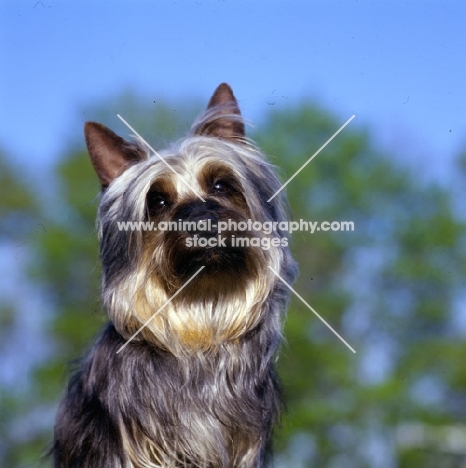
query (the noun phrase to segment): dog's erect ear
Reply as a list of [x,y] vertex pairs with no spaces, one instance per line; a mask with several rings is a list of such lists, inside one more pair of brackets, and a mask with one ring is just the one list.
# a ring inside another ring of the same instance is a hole
[[117,177],[123,173],[127,168],[136,163],[147,158],[146,154],[137,144],[129,143],[101,124],[93,122],[86,122],[84,129],[85,137],[88,150],[93,166],[99,178],[103,191]]
[[206,118],[194,126],[194,134],[199,135],[203,135],[227,139],[242,140],[245,135],[245,129],[238,104],[231,88],[228,84],[222,83],[216,89],[209,102],[207,107]]

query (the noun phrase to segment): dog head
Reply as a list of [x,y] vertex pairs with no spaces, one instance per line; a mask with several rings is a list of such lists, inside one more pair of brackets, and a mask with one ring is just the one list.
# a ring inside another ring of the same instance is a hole
[[[282,191],[270,204],[266,201],[281,187],[272,167],[256,146],[245,137],[244,125],[237,102],[230,87],[223,83],[215,91],[204,114],[194,124],[188,137],[172,147],[149,157],[140,142],[127,142],[102,125],[91,122],[86,123],[85,134],[89,153],[103,190],[98,219],[103,269],[103,293],[105,306],[118,331],[127,339],[148,321],[140,336],[177,354],[212,348],[226,342],[238,340],[266,319],[276,280],[269,266],[278,271],[293,269],[286,237],[277,224],[287,219],[285,201]],[[259,227],[265,223],[269,228],[266,232]]]

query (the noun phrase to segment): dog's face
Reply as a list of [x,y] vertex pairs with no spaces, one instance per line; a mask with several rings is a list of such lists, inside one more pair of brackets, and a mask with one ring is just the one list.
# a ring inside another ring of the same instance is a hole
[[[236,152],[222,142],[206,138],[202,143],[198,140],[194,143],[183,145],[174,156],[166,155],[165,159],[177,173],[157,163],[162,172],[153,180],[145,199],[145,219],[151,221],[154,226],[165,226],[173,229],[144,232],[145,250],[160,267],[160,278],[166,288],[167,293],[172,294],[184,284],[203,265],[205,270],[182,297],[200,290],[203,298],[216,298],[233,294],[246,289],[247,284],[263,273],[262,268],[267,261],[261,249],[236,246],[235,236],[250,238],[253,234],[247,231],[243,232],[236,229],[235,224],[245,223],[252,218],[253,207],[249,207],[250,195],[249,179]],[[158,252],[155,258],[150,252]]]
[[[266,303],[276,282],[268,266],[280,271],[284,258],[289,255],[283,235],[276,224],[271,233],[251,228],[253,222],[274,224],[286,220],[282,197],[276,197],[270,205],[267,201],[281,185],[264,157],[244,136],[244,128],[235,98],[228,85],[220,85],[211,99],[206,114],[193,125],[192,135],[173,148],[150,157],[137,145],[128,143],[100,124],[87,123],[85,131],[89,153],[103,188],[99,217],[104,281],[104,303],[115,325],[123,336],[129,337],[156,313],[142,333],[143,338],[178,354],[195,349],[205,350],[238,339],[258,325],[263,318]],[[145,229],[121,229],[121,222],[145,223]],[[202,267],[202,271],[186,286],[187,281]],[[160,307],[176,294],[175,298],[159,312]],[[270,238],[281,239],[271,246]]]

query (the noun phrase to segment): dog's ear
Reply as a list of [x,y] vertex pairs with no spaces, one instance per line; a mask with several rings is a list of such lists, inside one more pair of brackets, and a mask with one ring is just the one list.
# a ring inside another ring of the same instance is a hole
[[226,83],[222,83],[217,87],[208,104],[206,113],[203,119],[194,125],[193,133],[197,135],[205,135],[225,139],[242,140],[245,136],[245,127],[237,101],[230,86]]
[[86,122],[84,129],[86,143],[92,164],[99,178],[103,190],[105,190],[112,181],[126,170],[130,166],[137,163],[142,160],[147,158],[146,152],[136,144],[129,143],[101,124],[93,122]]

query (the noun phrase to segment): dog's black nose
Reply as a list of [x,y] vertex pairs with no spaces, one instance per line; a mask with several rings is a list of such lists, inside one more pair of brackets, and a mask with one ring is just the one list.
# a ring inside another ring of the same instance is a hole
[[188,231],[192,236],[196,234],[202,237],[209,237],[217,235],[218,231],[218,221],[213,215],[209,214],[198,214],[190,216],[185,220],[189,222]]

